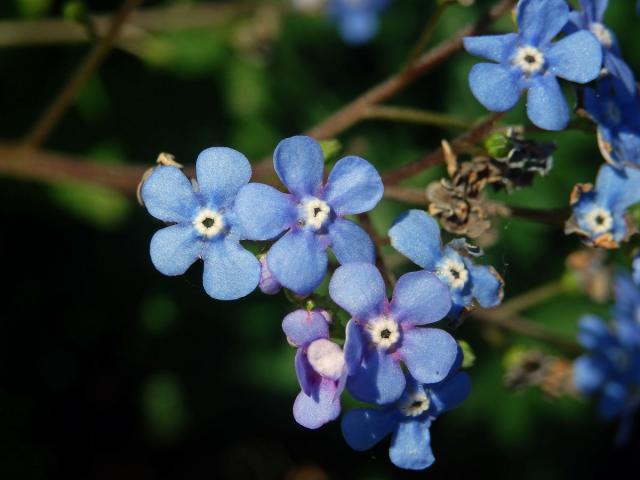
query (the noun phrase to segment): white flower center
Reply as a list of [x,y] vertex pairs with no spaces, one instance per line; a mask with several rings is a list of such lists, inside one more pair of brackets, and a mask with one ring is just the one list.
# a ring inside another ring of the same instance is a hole
[[620,109],[617,104],[613,101],[607,101],[606,104],[606,115],[610,122],[616,125],[620,123],[622,119],[622,114]]
[[302,202],[301,207],[302,213],[301,223],[309,227],[314,230],[319,230],[329,218],[330,212],[330,206],[325,202],[317,198],[312,198]]
[[204,208],[196,215],[192,222],[197,232],[204,237],[209,238],[219,234],[224,228],[224,222],[221,214],[215,210]]
[[585,217],[585,221],[590,230],[596,234],[600,234],[608,232],[611,228],[613,224],[613,219],[609,211],[603,208],[599,207],[594,207],[591,211],[587,213]]
[[610,31],[602,24],[597,22],[589,24],[589,29],[596,37],[603,47],[608,48],[612,46],[613,42],[613,38]]
[[414,417],[418,416],[428,410],[430,405],[430,401],[427,395],[424,391],[418,391],[408,396],[406,400],[399,405],[400,411],[406,416]]
[[378,347],[385,349],[391,348],[393,346],[397,343],[400,337],[400,332],[397,322],[392,318],[385,316],[381,316],[367,323],[366,327],[369,331],[369,335],[373,343]]
[[314,370],[323,377],[334,380],[338,380],[341,376],[345,367],[344,355],[340,347],[336,344],[327,339],[318,339],[311,343],[307,349],[307,357]]
[[469,278],[469,274],[464,264],[460,259],[452,258],[445,258],[438,266],[436,273],[454,289],[460,289],[465,286]]
[[525,74],[530,75],[538,72],[543,68],[545,61],[543,53],[535,47],[529,46],[522,46],[524,47],[519,47],[513,59],[513,63],[521,69]]

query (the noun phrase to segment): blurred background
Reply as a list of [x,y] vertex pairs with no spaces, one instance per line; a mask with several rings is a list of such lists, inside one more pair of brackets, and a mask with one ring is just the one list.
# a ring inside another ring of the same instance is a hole
[[[0,477],[10,479],[86,478],[91,479],[275,478],[306,479],[468,478],[477,477],[538,479],[595,478],[640,466],[638,432],[627,447],[614,448],[615,426],[598,422],[592,402],[569,397],[557,398],[534,388],[517,391],[504,385],[503,376],[515,349],[535,348],[550,355],[563,355],[552,346],[467,320],[455,333],[470,344],[477,359],[469,371],[475,387],[466,404],[434,423],[431,440],[437,463],[424,473],[396,470],[387,459],[388,439],[366,454],[354,452],[343,442],[337,421],[313,432],[296,425],[290,411],[298,388],[293,369],[294,350],[287,345],[279,324],[292,308],[282,295],[270,297],[257,293],[234,303],[214,301],[203,292],[200,263],[180,278],[164,277],[153,268],[148,255],[149,240],[160,225],[129,195],[81,181],[23,180],[0,167],[0,268],[4,281],[0,319]],[[348,46],[325,15],[293,11],[289,1],[166,1],[146,1],[125,28],[106,60],[88,80],[41,147],[47,151],[76,156],[86,163],[153,165],[159,152],[171,152],[181,164],[192,165],[201,149],[215,145],[231,146],[256,161],[270,154],[280,139],[305,131],[357,95],[399,69],[435,7],[435,1],[395,0],[382,16],[378,34],[367,46]],[[24,139],[91,48],[91,28],[102,33],[119,1],[1,0],[0,7],[0,146]],[[561,228],[513,219],[496,224],[496,241],[485,257],[506,279],[506,298],[566,277],[565,257],[580,246],[576,237],[565,237]],[[345,150],[362,155],[383,171],[414,160],[437,148],[442,138],[454,138],[460,130],[368,119],[338,136]],[[497,198],[513,205],[545,208],[566,206],[573,183],[593,181],[601,160],[593,134],[569,131],[533,137],[559,142],[553,171],[530,188]],[[390,104],[439,111],[469,122],[486,113],[469,92],[466,76],[475,59],[461,51],[391,100]],[[527,317],[573,339],[579,315],[588,312],[607,314],[609,306],[565,287],[564,293],[526,312]],[[635,1],[612,1],[605,20],[619,37],[626,60],[640,73],[640,55]],[[443,14],[432,43],[451,37],[457,29],[481,15],[493,2],[477,0],[473,7],[452,6]],[[373,213],[374,225],[383,234],[405,205],[385,199]],[[419,186],[446,173],[439,166],[407,184]],[[496,32],[513,30],[508,14],[492,27]],[[521,104],[505,123],[525,122]],[[12,161],[0,147],[0,164]],[[413,268],[409,264],[398,263],[397,273]]]

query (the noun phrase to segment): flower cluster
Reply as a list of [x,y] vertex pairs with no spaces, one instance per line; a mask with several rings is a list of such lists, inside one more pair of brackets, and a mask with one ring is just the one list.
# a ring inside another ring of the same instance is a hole
[[328,14],[337,25],[340,32],[345,42],[354,45],[360,45],[369,41],[377,33],[379,20],[378,19],[380,14],[389,4],[391,0],[329,0],[328,9]]

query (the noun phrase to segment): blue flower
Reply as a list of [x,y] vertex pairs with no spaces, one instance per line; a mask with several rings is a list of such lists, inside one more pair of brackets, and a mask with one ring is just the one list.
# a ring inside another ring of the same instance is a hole
[[338,161],[329,175],[327,183],[323,187],[323,155],[319,144],[310,137],[296,136],[281,141],[274,152],[274,162],[276,173],[292,194],[285,194],[270,186],[256,183],[251,183],[242,188],[237,197],[235,210],[248,238],[254,240],[270,240],[285,232],[270,249],[267,255],[267,267],[281,285],[301,295],[309,294],[322,282],[327,270],[327,248],[331,247],[339,263],[358,262],[374,262],[375,252],[372,241],[364,230],[343,216],[369,211],[379,202],[383,193],[383,185],[379,174],[369,162],[356,156],[348,156]]
[[260,279],[258,285],[261,292],[270,295],[274,295],[280,292],[282,286],[275,278],[271,272],[268,267],[267,260],[267,256],[266,254],[259,257],[261,269]]
[[433,464],[435,460],[431,447],[430,428],[432,421],[446,411],[455,408],[466,399],[471,389],[471,383],[467,374],[456,372],[439,383],[428,385],[422,385],[409,378],[401,399],[396,403],[380,409],[362,408],[351,410],[344,415],[341,422],[343,436],[351,448],[362,451],[370,449],[388,435],[392,434],[389,456],[392,462],[400,468],[416,470],[424,469]]
[[636,285],[640,285],[640,252],[639,252],[635,254],[632,264],[633,279],[636,284]]
[[560,130],[566,127],[569,120],[569,110],[556,77],[579,83],[586,83],[598,77],[602,63],[602,48],[594,35],[587,31],[582,30],[570,35],[555,43],[550,42],[562,29],[569,19],[569,8],[566,0],[520,0],[517,10],[517,17],[520,33],[464,38],[465,49],[470,53],[499,63],[477,63],[470,72],[469,80],[472,93],[488,110],[501,112],[509,110],[515,106],[523,90],[528,90],[527,113],[532,122],[539,127],[548,130]]
[[393,402],[399,398],[405,387],[405,378],[400,363],[404,363],[412,376],[422,383],[435,383],[441,381],[449,374],[457,355],[457,343],[449,333],[437,328],[419,328],[418,326],[435,322],[443,318],[450,309],[451,303],[447,288],[436,276],[426,272],[407,273],[399,279],[394,289],[392,302],[388,302],[384,282],[381,275],[374,265],[363,263],[351,263],[338,268],[333,275],[329,287],[330,298],[352,315],[346,329],[345,358],[348,372],[347,387],[350,393],[359,400],[381,404]]
[[629,168],[618,170],[608,165],[603,165],[600,169],[596,181],[595,187],[591,184],[577,184],[572,192],[570,201],[573,209],[573,214],[567,222],[565,233],[578,233],[587,245],[611,249],[618,247],[620,242],[624,241],[633,233],[625,214],[628,207],[640,200],[640,170]]
[[503,294],[503,281],[499,274],[490,266],[477,266],[469,259],[459,254],[457,250],[457,242],[452,242],[443,248],[441,243],[440,230],[436,221],[424,211],[416,210],[410,210],[397,219],[395,223],[389,231],[392,246],[415,263],[424,269],[435,274],[448,285],[452,301],[452,306],[448,316],[455,319],[460,315],[465,308],[470,308],[474,299],[484,308],[489,308],[497,305],[501,302]]
[[565,32],[570,34],[580,30],[587,30],[594,34],[602,46],[603,52],[603,63],[608,72],[622,81],[628,92],[634,93],[636,89],[635,79],[632,71],[622,58],[618,41],[614,33],[607,28],[603,23],[604,15],[609,2],[608,0],[580,0],[582,11],[574,11],[569,14],[569,21],[565,27]]
[[345,42],[354,45],[358,45],[366,43],[377,33],[379,20],[378,19],[379,14],[386,8],[389,2],[388,0],[331,0],[327,10],[330,16],[337,24],[340,32]]
[[232,149],[221,147],[213,147],[205,150],[199,154],[196,164],[197,181],[193,184],[176,166],[158,166],[143,184],[141,193],[145,206],[151,215],[172,225],[157,231],[151,240],[150,253],[153,264],[163,274],[173,276],[183,274],[198,258],[204,261],[203,283],[205,290],[211,297],[222,300],[231,300],[246,296],[256,288],[260,274],[260,264],[256,257],[240,245],[239,241],[246,238],[238,226],[234,208],[234,200],[239,189],[249,182],[251,174],[250,164],[244,155]]
[[632,418],[640,405],[640,347],[631,344],[623,338],[623,332],[616,329],[609,329],[602,319],[592,315],[587,315],[580,319],[578,340],[589,351],[575,361],[573,369],[573,379],[577,390],[586,395],[599,394],[600,400],[598,410],[599,416],[607,421],[618,417],[622,420],[617,441],[623,442],[630,431]]
[[640,98],[636,92],[630,93],[619,78],[607,75],[599,79],[594,88],[589,87],[584,89],[583,102],[585,110],[598,126],[598,143],[603,157],[610,163],[618,167],[629,165],[638,168],[640,164],[640,105]]
[[337,418],[340,412],[340,396],[344,388],[346,373],[344,355],[340,347],[329,340],[329,313],[323,310],[297,310],[286,316],[283,321],[282,328],[291,344],[298,347],[295,358],[295,369],[302,390],[298,395],[294,403],[293,411],[295,420],[301,425],[311,429],[315,429]]
[[614,291],[615,289],[614,323],[621,342],[632,348],[634,347],[640,349],[640,288],[628,274],[618,274],[616,277]]

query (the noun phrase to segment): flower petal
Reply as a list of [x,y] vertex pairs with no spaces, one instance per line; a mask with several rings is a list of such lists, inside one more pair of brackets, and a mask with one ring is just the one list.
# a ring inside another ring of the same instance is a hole
[[374,208],[383,196],[384,187],[380,175],[371,163],[359,157],[349,156],[338,161],[335,165],[330,174],[325,188],[324,199],[338,215],[356,214],[366,212]]
[[351,375],[359,369],[361,363],[364,350],[366,346],[365,341],[359,327],[352,318],[347,324],[346,328],[344,350],[345,362],[348,374]]
[[329,326],[325,317],[317,311],[309,311],[300,309],[290,313],[283,319],[282,328],[288,339],[296,346],[301,347],[310,343],[319,338],[329,338]]
[[590,394],[601,388],[610,373],[610,365],[601,356],[591,355],[583,355],[574,361],[573,370],[573,381],[576,388],[584,394]]
[[584,315],[579,321],[578,342],[588,350],[602,350],[614,344],[615,342],[613,337],[605,322],[600,318],[594,315]]
[[251,183],[241,188],[236,198],[234,211],[240,224],[243,236],[252,240],[267,240],[275,237],[291,225],[295,223],[297,214],[296,208],[291,196],[283,193],[270,186],[257,183]]
[[587,83],[597,78],[602,66],[602,47],[594,35],[590,31],[582,30],[570,35],[555,43],[544,53],[549,66],[549,70],[555,75],[570,81],[580,83]]
[[516,46],[518,35],[514,33],[499,35],[488,35],[468,37],[463,38],[464,47],[467,52],[473,55],[500,63],[504,63],[508,60]]
[[608,6],[609,0],[580,0],[580,4],[583,11],[591,23],[592,22],[600,22],[603,20],[604,14]]
[[322,182],[324,163],[323,155],[320,145],[313,138],[306,136],[295,136],[282,140],[277,146],[274,153],[274,165],[277,175],[290,191],[300,199],[308,195],[315,196]]
[[398,281],[395,287],[391,304],[393,315],[400,323],[411,325],[421,325],[435,322],[444,318],[451,308],[451,299],[448,287],[433,274],[425,271],[406,273]]
[[209,201],[219,207],[230,205],[241,187],[248,183],[251,177],[251,169],[249,161],[242,153],[227,147],[213,147],[204,150],[199,154],[196,163],[196,175],[200,193]]
[[519,27],[520,33],[528,43],[534,46],[539,46],[548,42],[560,32],[567,22],[569,17],[569,6],[565,0],[520,0],[517,9],[517,22]]
[[378,16],[372,12],[359,10],[342,15],[338,24],[341,35],[345,42],[352,45],[360,45],[369,41],[375,34],[378,28]]
[[388,233],[393,247],[405,256],[421,267],[428,270],[433,270],[438,261],[442,258],[442,249],[440,237],[440,230],[436,221],[424,211],[418,210],[410,210],[399,217],[391,228]]
[[321,379],[319,375],[315,372],[302,348],[298,348],[295,355],[294,364],[297,379],[302,390],[307,395],[316,398],[318,397],[318,387]]
[[606,420],[614,418],[621,413],[626,403],[628,396],[627,388],[623,384],[616,382],[608,382],[603,391],[598,410],[601,417]]
[[458,372],[443,381],[428,387],[430,394],[430,399],[437,415],[455,408],[459,405],[467,398],[471,391],[471,381],[468,375],[463,372]]
[[519,76],[517,72],[509,69],[502,65],[490,63],[480,63],[473,66],[469,74],[469,84],[472,92],[476,99],[486,108],[491,111],[498,112],[503,112],[509,110],[515,106],[519,99],[521,92],[518,80]]
[[268,266],[272,273],[282,285],[300,295],[307,295],[320,285],[326,273],[328,260],[325,249],[316,235],[306,230],[292,230],[287,233],[274,244],[269,251],[267,257]]
[[380,312],[386,300],[386,290],[381,274],[375,266],[368,263],[349,263],[340,267],[334,272],[329,285],[330,298],[355,318],[365,320],[374,316]]
[[557,80],[553,75],[548,74],[534,78],[528,91],[527,104],[527,112],[530,119],[535,125],[543,129],[555,131],[564,129],[567,125],[569,120],[569,110],[567,104]]
[[212,298],[223,300],[233,300],[246,296],[256,288],[260,277],[260,263],[254,255],[242,247],[237,240],[227,237],[223,239],[211,242],[205,253],[204,260],[203,282],[205,290]]
[[412,376],[420,383],[428,384],[442,381],[450,372],[456,360],[458,349],[458,345],[452,336],[444,330],[433,328],[413,328],[403,331],[402,343],[399,352]]
[[387,352],[372,348],[366,352],[359,369],[347,379],[347,387],[350,393],[357,399],[365,402],[381,404],[387,404],[395,401],[402,395],[406,383],[404,374],[398,362]]
[[485,266],[467,265],[470,271],[472,282],[472,295],[483,308],[490,308],[500,304],[503,296],[503,289],[504,283],[501,277],[492,266]]
[[144,182],[141,191],[141,196],[148,211],[154,217],[167,222],[185,222],[190,221],[199,204],[193,190],[191,183],[178,167],[168,166],[161,166],[156,168]]
[[183,274],[197,259],[201,257],[206,247],[206,243],[201,241],[190,224],[185,225],[177,224],[162,229],[156,232],[152,238],[150,248],[150,254],[152,262],[156,269],[165,275],[174,276]]
[[371,263],[375,263],[375,248],[373,243],[366,231],[352,221],[341,218],[336,218],[329,227],[329,236],[331,240],[332,249],[338,261],[342,264],[358,262]]
[[344,414],[341,421],[341,429],[346,442],[352,449],[359,451],[364,451],[370,449],[393,431],[397,423],[397,416],[394,410],[390,409],[379,409],[359,408],[348,411]]
[[633,204],[640,202],[640,170],[633,168],[616,169],[608,165],[603,165],[598,173],[596,184],[596,190],[599,195],[609,199],[608,205],[611,210],[618,211],[623,211]]
[[329,422],[334,420],[339,416],[341,408],[340,395],[336,395],[336,385],[334,381],[323,378],[319,386],[317,398],[306,395],[304,392],[300,392],[296,398],[293,408],[293,414],[297,423],[309,429],[316,429]]
[[426,468],[433,464],[435,460],[431,447],[431,441],[429,429],[431,422],[430,418],[425,418],[417,417],[420,419],[412,419],[400,423],[392,438],[389,453],[390,458],[393,464],[401,468],[413,470],[421,470]]
[[619,79],[631,95],[635,95],[637,88],[634,73],[626,62],[621,58],[609,51],[605,56],[604,61],[606,69],[614,76]]

